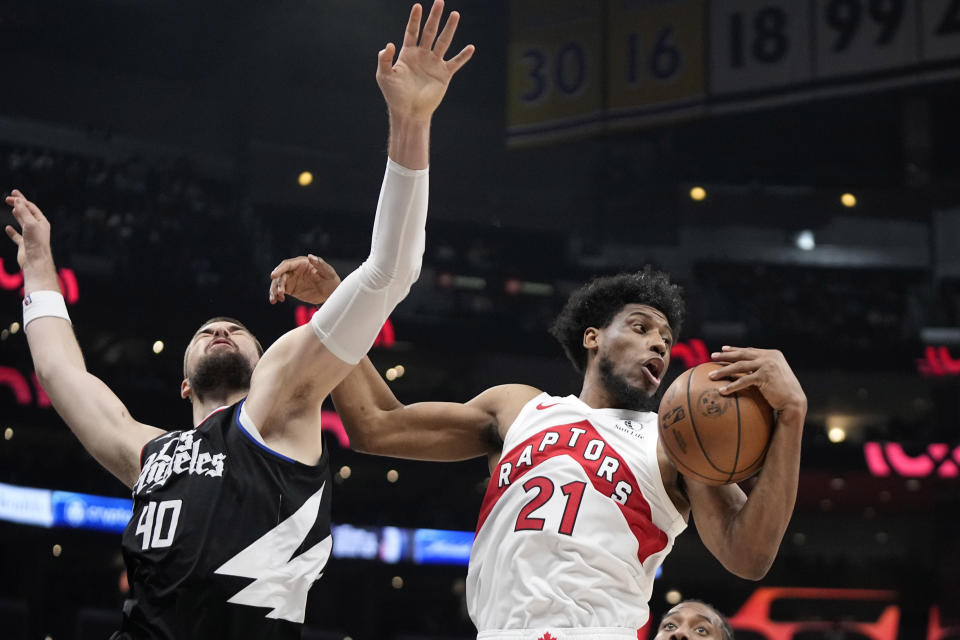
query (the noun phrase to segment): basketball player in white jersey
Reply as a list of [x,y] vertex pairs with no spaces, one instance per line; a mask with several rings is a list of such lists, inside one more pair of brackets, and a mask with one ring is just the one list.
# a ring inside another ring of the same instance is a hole
[[[584,379],[579,396],[557,397],[521,383],[492,387],[465,404],[432,402],[402,405],[366,358],[331,394],[356,451],[421,460],[458,460],[487,455],[492,476],[481,509],[467,577],[468,609],[481,639],[558,640],[603,638],[633,640],[649,618],[648,603],[656,570],[693,514],[702,542],[730,572],[753,581],[764,577],[776,556],[795,504],[806,396],[781,352],[773,350],[726,347],[711,356],[725,365],[712,374],[714,378],[737,378],[720,391],[726,395],[754,385],[777,412],[777,423],[764,466],[749,497],[736,485],[709,487],[680,475],[659,444],[657,422],[658,389],[685,313],[681,291],[666,274],[647,268],[641,272],[598,278],[573,294],[551,329]],[[336,276],[326,264],[312,256],[286,260],[272,273],[271,301],[282,300],[286,293],[317,304],[336,285]]]

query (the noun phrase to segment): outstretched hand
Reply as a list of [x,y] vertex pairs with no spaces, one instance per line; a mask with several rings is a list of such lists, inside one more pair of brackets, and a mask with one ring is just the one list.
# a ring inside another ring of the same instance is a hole
[[444,5],[443,0],[435,0],[421,31],[422,6],[418,3],[412,7],[399,55],[394,63],[395,45],[389,42],[378,56],[377,80],[392,115],[428,120],[439,105],[453,76],[472,56],[475,49],[473,45],[467,45],[451,59],[444,60],[455,34],[460,16],[456,11],[450,13],[441,32],[439,28]]
[[725,378],[735,379],[720,390],[721,395],[729,395],[750,386],[755,386],[775,411],[798,409],[805,412],[807,405],[806,397],[798,380],[781,352],[777,350],[724,346],[721,352],[712,353],[712,360],[726,365],[711,372],[709,377],[714,380],[721,380]]
[[283,260],[270,274],[271,280],[269,291],[269,300],[271,304],[284,301],[287,294],[309,304],[320,304],[326,301],[340,283],[340,279],[336,272],[330,265],[320,258],[311,254]]
[[18,247],[17,259],[21,270],[33,258],[43,257],[43,251],[48,257],[50,253],[50,225],[40,209],[26,198],[19,190],[15,189],[5,199],[6,204],[12,207],[12,213],[22,232],[18,232],[12,225],[5,225],[5,231],[7,235]]

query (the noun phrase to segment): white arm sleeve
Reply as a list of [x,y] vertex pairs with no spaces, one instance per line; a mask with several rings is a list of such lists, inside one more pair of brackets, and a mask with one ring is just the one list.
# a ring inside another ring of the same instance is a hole
[[425,228],[428,199],[428,169],[410,170],[388,159],[385,175],[381,190],[373,229],[370,256],[355,271],[348,275],[312,318],[310,324],[320,340],[336,357],[350,364],[357,364],[370,349],[385,321],[419,276],[425,245]]

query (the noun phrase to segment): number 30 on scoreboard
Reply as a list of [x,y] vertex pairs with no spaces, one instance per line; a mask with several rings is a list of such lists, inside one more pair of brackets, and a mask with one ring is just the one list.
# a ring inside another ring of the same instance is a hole
[[602,5],[596,0],[520,0],[509,3],[510,39],[508,54],[508,127],[512,135],[549,127],[560,127],[599,120],[602,104]]

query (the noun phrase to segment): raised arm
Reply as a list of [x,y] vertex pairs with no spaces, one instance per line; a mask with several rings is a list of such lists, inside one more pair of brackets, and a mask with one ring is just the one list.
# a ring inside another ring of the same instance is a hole
[[[466,403],[424,402],[407,406],[400,402],[367,357],[332,391],[332,397],[349,436],[352,448],[362,452],[403,458],[438,461],[462,460],[485,455],[499,457],[505,432],[524,404],[539,393],[537,389],[523,385],[503,385],[489,389]],[[323,304],[340,283],[333,269],[320,258],[310,255],[285,260],[272,271],[269,299],[272,304],[284,301],[286,296],[290,295],[310,304]]]
[[268,442],[280,438],[284,445],[300,451],[299,460],[319,455],[319,418],[321,402],[366,354],[391,310],[400,302],[418,277],[424,248],[427,206],[430,118],[442,99],[452,77],[472,55],[473,47],[469,45],[452,58],[444,61],[460,17],[453,12],[440,32],[443,1],[436,0],[421,30],[422,8],[417,4],[412,8],[399,55],[394,63],[395,46],[389,43],[378,55],[377,80],[388,106],[390,125],[389,157],[374,223],[370,255],[365,262],[345,279],[308,324],[284,335],[263,355],[254,372],[245,408]]
[[782,353],[776,350],[724,347],[722,352],[713,354],[714,359],[727,365],[711,373],[711,379],[737,378],[720,393],[727,395],[749,386],[756,386],[778,414],[771,443],[762,469],[748,498],[737,485],[710,487],[689,479],[685,485],[698,532],[705,545],[729,571],[741,577],[754,580],[762,578],[773,564],[793,512],[797,494],[802,430],[807,408],[807,400],[800,385]]
[[442,31],[438,32],[444,5],[443,0],[435,0],[421,32],[422,7],[417,3],[412,7],[399,56],[394,64],[395,44],[389,43],[378,54],[377,81],[389,108],[390,135],[388,154],[393,161],[409,169],[426,169],[429,164],[429,129],[431,117],[443,98],[451,78],[473,55],[474,45],[468,45],[448,61],[444,61],[456,31],[460,16],[458,12],[451,12]]
[[57,412],[91,455],[104,467],[129,487],[135,483],[139,473],[141,448],[150,440],[162,434],[162,430],[135,421],[122,403],[104,383],[87,371],[81,351],[69,320],[60,290],[50,244],[50,225],[40,209],[16,189],[5,201],[13,208],[13,214],[22,232],[8,225],[5,229],[8,236],[18,247],[17,257],[24,274],[24,327],[37,376]]

